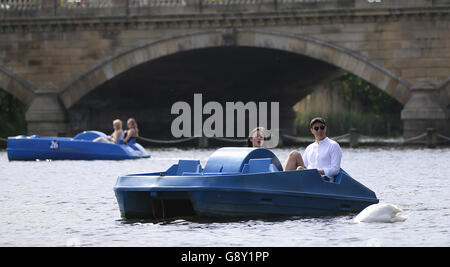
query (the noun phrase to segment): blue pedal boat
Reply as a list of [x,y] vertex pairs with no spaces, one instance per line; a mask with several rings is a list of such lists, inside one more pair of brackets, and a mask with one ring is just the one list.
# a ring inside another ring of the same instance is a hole
[[146,158],[150,157],[149,153],[139,144],[132,138],[128,144],[121,143],[113,144],[115,143],[93,142],[96,137],[107,137],[104,133],[97,131],[85,131],[72,138],[62,137],[41,137],[36,135],[30,136],[26,136],[8,137],[7,150],[8,159],[11,161],[16,160],[35,160],[39,159],[66,160],[118,160],[131,159]]
[[358,212],[372,204],[379,203],[375,193],[354,179],[342,169],[333,182],[325,181],[316,169],[293,171],[283,171],[279,160],[271,151],[263,148],[220,148],[212,154],[203,169],[199,160],[180,160],[166,171],[162,172],[126,175],[118,178],[114,189],[122,218],[129,219],[168,219],[174,217],[196,216],[207,217],[245,217],[290,216],[319,216]]

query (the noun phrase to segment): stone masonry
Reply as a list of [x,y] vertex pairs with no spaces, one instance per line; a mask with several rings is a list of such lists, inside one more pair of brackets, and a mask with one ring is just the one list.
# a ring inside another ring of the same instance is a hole
[[0,87],[23,101],[28,107],[26,118],[29,124],[29,134],[54,135],[69,135],[67,110],[100,85],[141,64],[183,51],[216,47],[239,46],[274,49],[304,55],[327,63],[360,76],[398,100],[404,107],[402,114],[405,138],[423,133],[427,127],[436,127],[441,134],[449,135],[450,100],[450,2],[445,0],[395,1],[336,0],[318,1],[285,0],[271,1],[266,0],[232,1],[182,0],[164,1],[83,1],[82,5],[72,4],[62,0],[45,0],[41,1],[9,1],[11,5],[0,5]]

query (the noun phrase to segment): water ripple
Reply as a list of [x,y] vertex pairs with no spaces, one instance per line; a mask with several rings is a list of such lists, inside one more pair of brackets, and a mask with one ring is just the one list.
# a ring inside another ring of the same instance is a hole
[[[333,217],[311,218],[294,217],[271,220],[257,220],[199,221],[188,219],[181,219],[169,222],[128,221],[121,219],[113,190],[117,177],[129,173],[154,172],[165,170],[179,159],[200,159],[203,165],[214,150],[194,150],[164,149],[151,151],[152,158],[129,161],[53,161],[9,162],[4,151],[0,152],[0,225],[0,246],[450,246],[450,211],[449,184],[450,170],[447,166],[450,155],[450,149],[413,149],[363,148],[359,149],[344,149],[342,167],[360,182],[374,190],[382,201],[397,205],[411,216],[405,222],[392,224],[356,224],[352,222],[353,215]],[[274,149],[275,153],[283,163],[291,149]]]

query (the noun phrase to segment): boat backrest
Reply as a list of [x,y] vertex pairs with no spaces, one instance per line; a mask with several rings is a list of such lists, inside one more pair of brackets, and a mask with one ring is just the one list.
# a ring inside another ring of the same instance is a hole
[[115,143],[117,144],[124,145],[128,145],[132,147],[133,149],[138,150],[134,148],[133,145],[136,144],[136,139],[134,138],[130,138],[126,144],[125,143],[123,140],[124,139],[120,139]]
[[342,169],[340,169],[339,173],[335,176],[334,177],[334,183],[339,184],[341,183],[342,177],[345,172],[346,175],[346,172]]
[[244,166],[242,172],[243,174],[252,173],[258,173],[275,172],[279,171],[276,167],[272,162],[272,158],[264,158],[260,159],[250,159],[248,164],[244,164]]
[[202,167],[199,160],[179,160],[178,164],[173,165],[166,171],[166,175],[171,176],[194,175],[200,175],[202,171]]

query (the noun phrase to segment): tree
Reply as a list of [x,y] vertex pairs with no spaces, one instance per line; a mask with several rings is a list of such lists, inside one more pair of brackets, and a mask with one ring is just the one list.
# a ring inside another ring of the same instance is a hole
[[27,126],[25,116],[26,109],[25,105],[12,95],[5,91],[0,88],[0,136],[3,137],[12,136],[20,134],[25,134],[27,131]]

